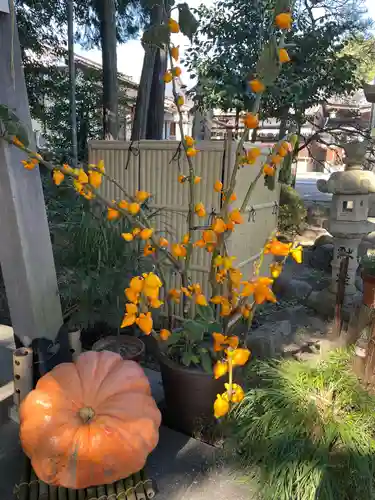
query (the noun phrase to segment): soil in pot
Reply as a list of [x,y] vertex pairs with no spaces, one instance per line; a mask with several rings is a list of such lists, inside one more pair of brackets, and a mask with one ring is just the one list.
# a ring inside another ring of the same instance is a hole
[[128,335],[122,335],[118,336],[111,336],[103,338],[96,342],[91,348],[96,351],[101,351],[105,350],[115,352],[120,354],[124,360],[131,360],[139,362],[142,358],[144,354],[145,348],[144,344],[139,338]]
[[371,308],[375,308],[375,276],[362,273],[363,285],[363,304],[364,304]]
[[224,384],[228,380],[225,376],[217,380],[212,375],[198,369],[187,368],[179,365],[169,359],[164,354],[160,354],[160,365],[165,397],[166,408],[163,416],[166,424],[175,429],[195,437],[199,435],[204,437],[206,428],[212,435],[212,430],[216,423],[213,411],[213,407],[217,394],[225,392]]

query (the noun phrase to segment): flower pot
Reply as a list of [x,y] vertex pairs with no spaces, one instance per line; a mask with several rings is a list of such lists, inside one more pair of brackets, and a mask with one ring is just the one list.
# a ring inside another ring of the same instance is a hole
[[145,349],[144,343],[138,338],[127,335],[122,335],[118,336],[110,336],[103,338],[98,341],[93,345],[92,350],[97,351],[101,351],[105,350],[115,352],[120,354],[124,360],[140,361],[144,353]]
[[165,354],[160,353],[159,359],[167,409],[167,419],[171,426],[187,434],[192,435],[206,427],[213,425],[215,422],[213,407],[217,394],[222,394],[225,390],[224,385],[227,381],[227,377],[223,377],[217,380],[212,375],[202,371],[181,366],[167,358]]
[[371,308],[375,308],[375,276],[369,275],[362,273],[363,285],[363,304]]

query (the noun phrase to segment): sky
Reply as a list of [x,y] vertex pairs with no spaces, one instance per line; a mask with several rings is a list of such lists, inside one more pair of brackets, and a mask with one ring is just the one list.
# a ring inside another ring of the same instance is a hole
[[[118,70],[122,73],[131,77],[134,81],[139,82],[142,69],[144,51],[139,40],[131,40],[125,44],[119,45],[117,50],[118,52]],[[101,51],[96,49],[94,50],[86,51],[77,45],[75,48],[75,52],[96,62],[101,64]],[[176,45],[180,45],[180,55],[183,57],[184,52],[189,45],[189,40],[181,34],[172,35],[172,42]],[[197,7],[202,3],[208,5],[214,2],[212,0],[186,0],[190,7]],[[369,14],[375,21],[375,0],[366,0]],[[192,82],[186,69],[182,65],[182,73],[181,77],[183,82],[190,87],[193,82]]]

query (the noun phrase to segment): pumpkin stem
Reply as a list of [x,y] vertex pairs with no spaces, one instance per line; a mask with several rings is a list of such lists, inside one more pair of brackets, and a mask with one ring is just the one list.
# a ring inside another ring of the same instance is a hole
[[95,414],[94,410],[90,407],[84,407],[79,410],[78,414],[85,424],[91,422],[95,416]]

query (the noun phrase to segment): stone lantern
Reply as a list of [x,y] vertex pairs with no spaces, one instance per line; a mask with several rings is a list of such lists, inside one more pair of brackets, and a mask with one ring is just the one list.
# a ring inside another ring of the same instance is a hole
[[330,314],[334,311],[341,261],[344,257],[349,256],[349,263],[345,291],[344,308],[349,308],[355,300],[358,291],[355,285],[356,272],[358,267],[358,247],[363,237],[372,230],[373,224],[368,219],[370,195],[375,193],[375,176],[372,172],[362,170],[362,165],[367,149],[368,143],[364,142],[348,143],[344,147],[346,154],[345,162],[346,166],[344,171],[333,173],[328,180],[319,180],[317,184],[318,190],[324,193],[333,193],[329,219],[326,229],[333,235],[334,253],[332,264],[332,281],[328,288],[319,292],[313,292],[309,299],[310,305],[321,313]]

